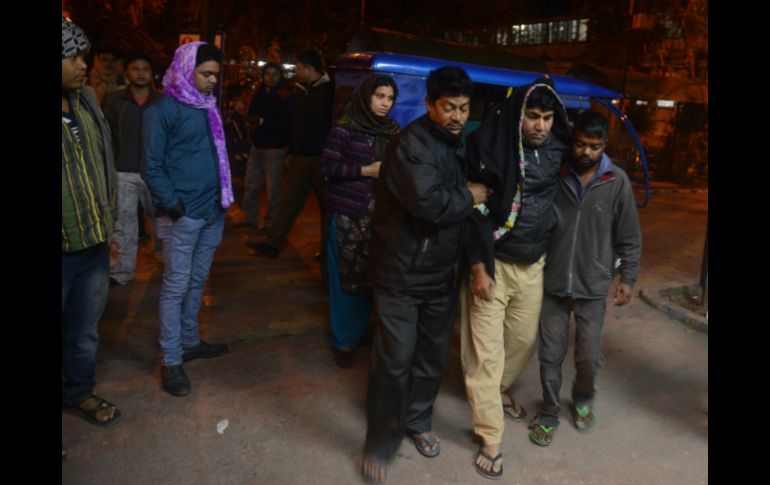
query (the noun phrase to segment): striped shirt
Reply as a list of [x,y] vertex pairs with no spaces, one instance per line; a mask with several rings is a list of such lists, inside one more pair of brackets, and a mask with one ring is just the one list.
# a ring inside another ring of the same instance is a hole
[[105,156],[105,148],[101,129],[94,116],[82,100],[80,91],[70,95],[70,112],[62,114],[62,252],[70,252],[88,248],[108,240],[113,226]]

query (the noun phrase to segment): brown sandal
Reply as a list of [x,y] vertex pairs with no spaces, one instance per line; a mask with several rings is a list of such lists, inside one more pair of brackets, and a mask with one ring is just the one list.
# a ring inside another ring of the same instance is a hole
[[[93,425],[101,427],[108,427],[118,422],[122,415],[119,409],[113,404],[104,399],[93,394],[76,406],[64,406],[65,410],[80,417]],[[114,413],[112,417],[102,420],[98,419],[99,412],[110,408],[114,408]],[[96,405],[86,407],[84,406],[90,399],[97,399]]]
[[430,431],[427,438],[421,434],[413,434],[409,436],[413,441],[419,453],[426,457],[431,458],[437,456],[440,452],[440,441],[437,435]]

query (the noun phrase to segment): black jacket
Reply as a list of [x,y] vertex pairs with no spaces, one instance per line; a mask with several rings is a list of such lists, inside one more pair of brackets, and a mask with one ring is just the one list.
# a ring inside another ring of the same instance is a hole
[[289,152],[297,155],[320,156],[332,123],[332,113],[334,90],[327,74],[323,74],[314,84],[307,88],[297,84],[298,90],[291,96],[292,110],[292,123],[289,144]]
[[[548,245],[555,222],[552,206],[557,187],[559,167],[567,150],[571,132],[561,100],[554,114],[554,122],[548,138],[537,148],[525,147],[521,131],[521,121],[528,97],[535,88],[544,87],[554,92],[550,79],[542,78],[529,85],[520,87],[487,115],[480,128],[474,132],[469,141],[468,179],[483,183],[493,190],[485,206],[473,211],[466,234],[466,253],[469,264],[484,262],[489,275],[494,278],[494,258],[525,264],[534,263],[543,255]],[[523,189],[521,195],[521,207],[511,229],[505,229],[519,183]],[[493,238],[496,231],[503,234],[497,239]],[[524,160],[524,173],[522,178],[521,165]]]
[[465,133],[456,136],[424,115],[408,125],[388,146],[380,177],[375,187],[375,206],[369,264],[372,284],[402,291],[420,293],[448,291],[456,285],[458,263],[462,242],[463,220],[471,213],[473,201],[470,191],[466,187]]
[[125,89],[109,94],[104,103],[104,115],[110,126],[112,137],[112,142],[115,158],[115,167],[118,172],[124,172],[139,173],[142,144],[142,130],[143,116],[146,109],[160,99],[161,95],[155,92],[151,91],[145,103],[140,106],[136,102],[129,86]]
[[253,97],[248,110],[248,114],[262,119],[262,124],[256,124],[250,136],[251,141],[254,146],[261,149],[286,148],[288,144],[289,124],[291,120],[289,111],[290,106],[287,102],[288,91],[279,85],[269,91],[261,85]]

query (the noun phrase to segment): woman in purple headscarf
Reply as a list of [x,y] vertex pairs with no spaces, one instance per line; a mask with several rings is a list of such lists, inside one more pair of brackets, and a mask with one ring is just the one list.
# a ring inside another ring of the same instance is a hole
[[157,235],[163,242],[164,275],[160,293],[160,344],[163,351],[162,377],[164,390],[176,396],[189,394],[191,389],[189,380],[182,366],[183,362],[202,357],[216,357],[229,351],[228,344],[208,344],[200,338],[198,331],[198,316],[204,287],[215,252],[222,239],[225,211],[233,201],[230,173],[221,116],[216,105],[217,99],[212,93],[221,70],[222,53],[211,45],[201,42],[192,42],[179,47],[163,79],[164,97],[145,112],[143,131],[143,176],[158,210]]

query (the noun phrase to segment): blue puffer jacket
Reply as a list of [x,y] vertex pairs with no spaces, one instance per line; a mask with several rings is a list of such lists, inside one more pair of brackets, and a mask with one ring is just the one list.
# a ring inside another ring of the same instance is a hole
[[147,109],[144,115],[142,135],[143,142],[142,159],[142,175],[152,195],[155,206],[164,209],[171,209],[181,202],[185,216],[196,219],[211,219],[221,210],[219,171],[215,145],[209,128],[208,115],[206,110],[187,107],[168,95]]

